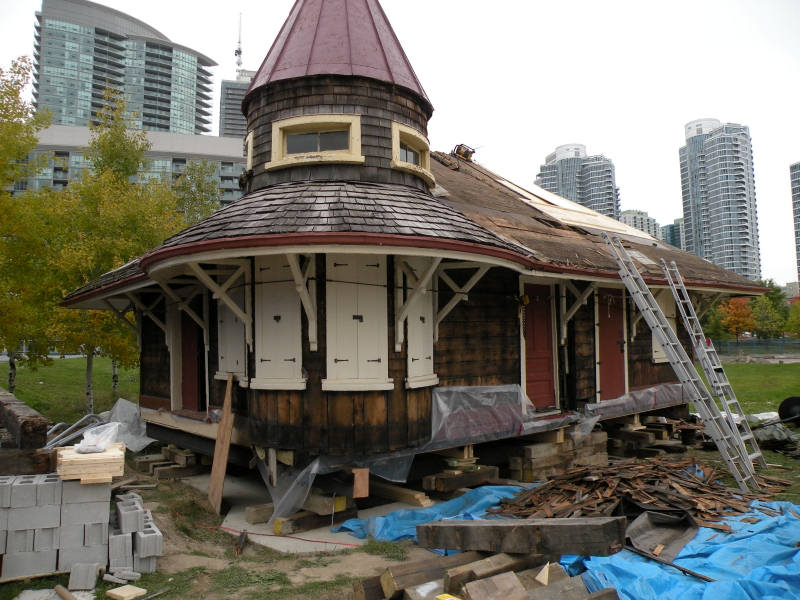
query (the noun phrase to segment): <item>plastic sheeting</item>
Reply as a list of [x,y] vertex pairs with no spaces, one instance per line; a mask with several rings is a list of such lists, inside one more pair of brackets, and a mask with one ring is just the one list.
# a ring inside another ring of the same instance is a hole
[[334,531],[350,531],[353,536],[363,539],[368,536],[377,540],[390,541],[406,539],[416,540],[416,525],[444,519],[467,520],[475,520],[486,518],[486,509],[498,505],[502,499],[513,497],[521,488],[517,486],[484,486],[474,489],[454,499],[427,508],[398,510],[383,516],[366,519],[350,519],[338,526]]
[[116,436],[116,442],[124,442],[127,449],[135,453],[139,452],[151,443],[157,441],[146,435],[146,424],[141,418],[139,406],[123,398],[119,398],[112,409],[108,421],[120,423]]
[[[752,514],[729,518],[724,521],[734,530],[731,534],[701,527],[694,539],[686,545],[673,562],[718,581],[706,583],[627,551],[607,557],[593,557],[583,561],[587,571],[582,575],[590,592],[606,587],[616,587],[622,600],[787,600],[800,598],[800,550],[797,546],[800,533],[800,507],[786,502],[757,502],[752,506],[761,506],[784,513],[773,518],[755,510]],[[758,523],[746,523],[741,520],[748,517],[760,519]]]
[[596,416],[606,418],[621,416],[687,403],[689,400],[683,391],[682,383],[668,383],[630,392],[618,398],[599,402],[586,404],[583,412],[588,417]]

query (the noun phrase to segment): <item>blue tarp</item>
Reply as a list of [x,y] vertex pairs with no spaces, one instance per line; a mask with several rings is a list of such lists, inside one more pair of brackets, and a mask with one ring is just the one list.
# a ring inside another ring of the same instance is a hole
[[[759,511],[723,520],[734,530],[730,534],[707,528],[700,528],[695,538],[684,548],[673,562],[719,581],[710,583],[685,575],[673,568],[659,564],[627,551],[623,551],[608,557],[562,557],[561,561],[571,574],[578,574],[585,566],[582,576],[590,592],[606,587],[616,587],[622,600],[795,600],[800,598],[800,520],[800,506],[785,502],[755,502],[752,507],[760,506],[783,514],[771,517]],[[474,489],[458,498],[428,508],[412,510],[399,510],[381,517],[374,517],[367,520],[351,519],[340,525],[337,531],[345,530],[360,538],[369,536],[379,540],[416,539],[415,525],[442,519],[486,519],[485,510],[516,494],[521,488],[513,486],[485,486]],[[760,519],[758,523],[746,523],[741,520],[748,517]]]
[[499,505],[502,499],[512,497],[522,489],[516,486],[483,486],[474,489],[454,499],[427,508],[398,510],[383,516],[366,519],[350,519],[341,524],[333,531],[351,531],[353,536],[363,539],[368,536],[378,540],[390,541],[406,539],[416,539],[416,525],[442,519],[473,520],[484,518],[487,508]]
[[[589,590],[594,591],[607,587],[616,587],[622,600],[792,600],[800,597],[800,519],[789,511],[800,515],[800,507],[786,502],[754,502],[753,507],[759,506],[783,513],[773,518],[759,511],[723,520],[734,530],[731,534],[707,528],[700,528],[694,539],[683,548],[674,563],[717,580],[711,583],[706,583],[627,551],[607,557],[590,557],[583,562],[587,570],[582,576]],[[746,523],[741,520],[750,517],[760,519],[758,523]]]

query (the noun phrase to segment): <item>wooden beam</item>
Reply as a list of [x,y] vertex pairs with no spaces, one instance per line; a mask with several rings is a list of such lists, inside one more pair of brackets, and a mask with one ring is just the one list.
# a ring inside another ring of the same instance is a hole
[[226,386],[221,419],[218,427],[208,495],[211,505],[217,514],[221,514],[221,509],[225,476],[226,474],[231,435],[233,426],[232,397],[233,374],[229,372]]
[[308,280],[313,270],[314,255],[311,255],[307,264],[305,270],[301,270],[297,254],[285,254],[294,279],[296,290],[299,296],[308,321],[308,334],[310,350],[315,352],[318,348],[318,343],[316,303],[309,292],[307,285]]
[[522,570],[544,563],[546,558],[541,554],[532,554],[513,556],[502,552],[471,563],[449,569],[445,573],[443,581],[444,591],[451,594],[460,595],[462,591],[462,587],[469,582],[499,574],[505,572]]
[[514,519],[499,521],[441,521],[418,525],[416,529],[420,547],[517,553],[568,554],[606,556],[621,550],[625,541],[626,518],[620,517],[579,518],[526,519]]
[[430,507],[435,503],[423,492],[379,481],[370,480],[370,494],[386,499],[402,502],[416,506],[423,507]]
[[353,483],[352,498],[365,498],[369,496],[370,489],[369,468],[352,468],[351,470],[353,474]]
[[[246,338],[248,346],[252,348],[252,324],[248,310],[243,311],[233,299],[224,291],[230,286],[233,279],[243,275],[247,282],[246,273],[243,267],[239,267],[231,277],[221,286],[210,277],[202,268],[198,263],[187,263],[190,270],[194,273],[198,280],[206,286],[212,293],[212,297],[221,301],[245,324]],[[249,298],[249,294],[245,293],[245,298]],[[224,290],[222,286],[226,286]]]
[[108,299],[104,299],[103,301],[121,322],[126,325],[134,331],[138,336],[138,327],[129,320],[124,316],[126,312],[132,308],[130,303],[127,308],[121,311],[117,310],[113,305]]
[[140,310],[144,316],[149,317],[166,335],[166,324],[162,321],[152,313],[152,309],[161,298],[149,307],[146,307],[136,296],[131,293],[125,293],[126,296],[134,306]]
[[528,600],[529,596],[517,577],[513,572],[506,572],[480,580],[467,583],[464,590],[464,596],[465,600]]
[[438,326],[449,313],[460,301],[468,299],[468,293],[480,280],[491,267],[491,265],[481,265],[463,287],[458,286],[444,270],[439,269],[438,278],[445,282],[451,289],[454,293],[453,298],[436,314],[435,326],[438,330]]
[[[442,260],[442,257],[436,257],[432,261],[423,274],[414,283],[411,276],[409,281],[413,290],[405,302],[399,309],[396,319],[395,326],[395,335],[396,339],[395,348],[395,352],[400,352],[402,348],[402,344],[404,340],[404,331],[402,325],[406,318],[409,310],[413,302],[421,295],[426,294],[426,288],[432,277]],[[404,262],[402,267],[408,267]]]
[[441,492],[450,492],[463,487],[469,487],[484,484],[488,482],[499,478],[499,468],[495,466],[480,465],[477,469],[458,473],[440,473],[423,477],[423,488],[427,490]]
[[275,518],[273,522],[273,530],[276,535],[288,535],[322,527],[340,523],[348,519],[357,517],[358,513],[358,509],[354,507],[336,513],[325,515],[318,515],[312,512],[303,510],[293,514],[285,518]]
[[477,552],[466,552],[443,557],[434,556],[428,559],[406,563],[395,564],[388,567],[380,577],[384,597],[391,600],[401,598],[404,588],[442,578],[447,569],[473,562],[484,557]]

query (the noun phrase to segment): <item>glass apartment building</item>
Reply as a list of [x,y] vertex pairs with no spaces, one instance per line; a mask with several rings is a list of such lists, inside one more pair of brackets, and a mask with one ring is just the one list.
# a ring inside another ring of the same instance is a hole
[[675,220],[672,224],[668,224],[661,227],[662,234],[661,239],[669,244],[683,250],[685,245],[684,221],[683,217]]
[[686,145],[679,150],[681,174],[686,250],[752,280],[758,280],[761,276],[758,225],[757,218],[752,146],[748,127],[730,123],[724,124],[715,119],[699,119],[685,125]]
[[43,0],[41,11],[36,13],[34,53],[34,106],[51,110],[54,125],[88,125],[103,103],[103,92],[108,87],[123,93],[136,126],[145,130],[191,134],[210,133],[212,92],[210,67],[216,66],[215,62],[198,52],[172,42],[165,36],[145,23],[116,10],[85,0]]
[[[148,132],[147,136],[152,148],[146,155],[147,165],[137,176],[139,180],[156,178],[168,183],[175,181],[183,172],[190,161],[205,161],[215,165],[215,173],[224,205],[241,197],[238,179],[245,167],[245,160],[242,155],[242,143],[240,139],[203,135],[193,135],[164,132]],[[90,138],[89,127],[54,125],[40,132],[39,141],[33,155],[46,155],[46,166],[33,177],[15,183],[14,192],[51,187],[56,189],[66,187],[70,180],[78,178],[88,166],[85,162],[84,153]]]
[[222,80],[221,85],[219,120],[219,136],[244,138],[247,132],[247,123],[242,110],[242,102],[255,72],[242,69],[238,69],[236,80]]
[[534,182],[544,189],[573,201],[614,219],[619,219],[620,213],[619,191],[615,183],[615,173],[612,161],[601,155],[587,156],[585,146],[580,144],[570,144],[557,147],[555,151],[547,156]]
[[797,266],[797,280],[800,281],[800,162],[790,165],[790,174],[792,201],[795,242]]
[[662,239],[662,229],[654,218],[649,216],[647,212],[639,210],[626,210],[621,213],[619,220],[623,223],[647,233],[656,238]]

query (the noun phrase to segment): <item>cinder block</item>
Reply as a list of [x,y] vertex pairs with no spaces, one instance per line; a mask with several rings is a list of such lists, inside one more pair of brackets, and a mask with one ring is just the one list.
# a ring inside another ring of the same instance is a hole
[[0,508],[0,531],[4,531],[8,529],[7,525],[8,521],[8,514],[9,508]]
[[61,503],[66,504],[100,502],[110,502],[111,490],[111,483],[93,484],[82,484],[77,480],[63,481],[62,490],[62,498]]
[[122,579],[126,581],[135,581],[141,579],[141,574],[137,572],[130,570],[123,569],[113,570],[113,575],[118,578]]
[[62,504],[60,508],[61,510],[61,524],[69,524],[108,523],[109,519],[109,503],[104,501],[93,502]]
[[53,474],[38,475],[37,480],[37,490],[36,503],[38,506],[49,505],[56,505],[61,504],[62,490],[62,482],[58,475],[53,473]]
[[123,584],[121,585],[127,584],[127,580],[122,578],[117,577],[108,573],[103,575],[103,582],[118,584],[118,585]]
[[29,553],[34,551],[34,540],[35,534],[33,529],[26,529],[22,530],[13,530],[7,532],[7,554]]
[[5,475],[0,477],[0,508],[7,508],[11,506],[11,486],[16,476]]
[[0,530],[0,554],[5,554],[6,552],[6,545],[7,531],[3,530]]
[[124,533],[128,533],[140,531],[144,529],[145,521],[145,511],[137,501],[126,501],[117,503],[118,528]]
[[150,523],[145,526],[143,531],[135,533],[134,553],[141,558],[163,555],[163,535],[154,524]]
[[23,508],[12,508],[8,509],[8,523],[16,529],[29,529],[58,527],[61,522],[61,506],[57,505],[49,505],[45,506],[34,506]]
[[0,575],[0,581],[7,579],[11,579],[52,573],[56,571],[58,551],[55,550],[40,552],[30,552],[14,554],[7,554],[3,557],[2,566],[2,572]]
[[129,492],[124,494],[118,494],[115,499],[119,502],[132,501],[137,501],[141,506],[143,503],[142,497],[137,493],[133,492]]
[[39,551],[56,550],[59,548],[60,528],[45,528],[41,529],[36,529],[34,536],[34,551]]
[[59,549],[64,550],[69,550],[75,548],[79,548],[84,546],[85,532],[83,524],[73,524],[71,525],[62,525],[59,530]]
[[145,525],[149,523],[153,523],[152,512],[148,509],[144,509],[144,521]]
[[67,551],[62,551],[58,553],[58,569],[63,571],[70,570],[73,565],[77,563],[96,563],[104,568],[108,563],[108,544],[89,547],[72,548]]
[[69,591],[82,590],[92,590],[95,588],[98,576],[101,566],[95,563],[74,563],[70,571],[70,576],[68,586]]
[[157,557],[154,556],[150,557],[139,557],[134,554],[133,561],[133,568],[135,572],[142,573],[152,573],[156,571]]
[[118,569],[132,569],[133,565],[133,533],[123,533],[117,530],[109,534],[109,564],[111,570]]
[[15,508],[20,508],[36,506],[37,475],[20,475],[15,478],[11,486],[11,490],[10,507]]
[[99,545],[107,543],[109,536],[109,530],[108,523],[92,523],[84,525],[84,546],[90,546]]

